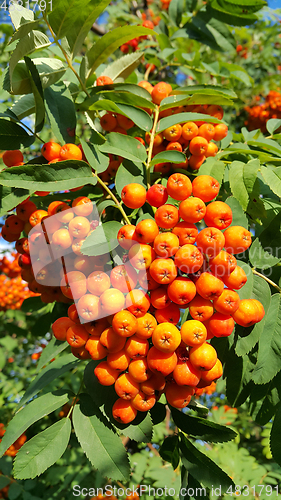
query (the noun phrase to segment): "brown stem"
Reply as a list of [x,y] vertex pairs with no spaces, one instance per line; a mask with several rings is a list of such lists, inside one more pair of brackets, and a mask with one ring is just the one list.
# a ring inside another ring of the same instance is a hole
[[157,456],[160,456],[159,452],[153,447],[152,443],[148,443],[147,445],[150,450]]

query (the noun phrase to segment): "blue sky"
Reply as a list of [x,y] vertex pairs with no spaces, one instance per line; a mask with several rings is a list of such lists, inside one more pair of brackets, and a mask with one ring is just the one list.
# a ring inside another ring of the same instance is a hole
[[272,9],[277,8],[281,8],[281,0],[268,0],[268,3],[269,7],[274,8]]

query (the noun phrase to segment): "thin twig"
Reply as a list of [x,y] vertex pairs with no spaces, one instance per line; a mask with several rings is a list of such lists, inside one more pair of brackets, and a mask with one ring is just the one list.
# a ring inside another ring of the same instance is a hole
[[120,211],[126,223],[127,224],[131,224],[129,219],[123,208],[118,200],[112,192],[108,187],[100,178],[95,172],[93,172],[93,176],[95,176],[98,182],[106,191],[110,196]]
[[157,456],[160,456],[159,452],[155,449],[151,443],[148,443],[147,445],[150,450]]
[[253,268],[252,269],[253,274],[260,276],[262,278],[266,281],[272,286],[277,289],[280,294],[281,292],[281,288],[274,282],[265,276],[261,273],[260,273]]
[[150,137],[150,142],[148,150],[148,155],[146,165],[147,163],[147,183],[148,189],[150,186],[150,164],[152,157],[152,153],[154,140],[156,133],[156,129],[159,116],[159,106],[157,106],[154,112],[154,121],[153,126]]
[[83,379],[82,379],[79,389],[73,400],[71,407],[68,413],[66,418],[70,418],[70,416],[78,400],[78,397],[82,389],[84,383]]

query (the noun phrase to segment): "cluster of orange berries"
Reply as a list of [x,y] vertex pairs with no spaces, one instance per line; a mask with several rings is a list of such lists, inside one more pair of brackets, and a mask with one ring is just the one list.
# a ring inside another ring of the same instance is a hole
[[0,272],[3,274],[0,274],[0,310],[5,311],[9,309],[20,309],[23,301],[27,298],[34,296],[35,294],[28,289],[25,282],[22,279],[20,275],[21,272],[21,268],[18,263],[18,254],[13,253],[12,256],[15,258],[11,261],[5,256],[1,259],[0,264]]
[[[80,269],[84,271],[88,268],[99,269],[101,258],[91,258],[86,265],[87,258],[81,255],[81,246],[86,237],[97,227],[98,221],[94,219],[90,221],[81,215],[85,213],[85,207],[89,207],[93,212],[93,205],[87,197],[79,197],[72,201],[72,209],[67,203],[59,201],[53,202],[48,206],[48,210],[37,210],[36,204],[28,199],[16,207],[16,214],[10,215],[6,220],[1,233],[3,238],[10,242],[16,242],[16,249],[19,254],[18,263],[21,269],[21,278],[16,278],[20,283],[22,279],[28,283],[29,295],[40,294],[42,302],[47,303],[56,301],[69,303],[73,300],[72,294],[65,290],[70,286],[61,287],[58,282],[58,274],[61,269],[61,257],[67,249],[71,248],[72,254],[65,257],[64,265],[78,270],[78,276]],[[27,236],[20,237],[23,230]],[[50,257],[50,248],[53,253]],[[36,259],[39,267],[36,268]],[[39,228],[33,229],[38,224]],[[34,260],[32,265],[32,255]]]
[[[120,50],[125,54],[129,53],[130,52],[134,52],[138,49],[138,45],[140,41],[149,38],[145,35],[143,36],[137,37],[132,39],[125,43],[120,46]],[[148,9],[148,13],[151,17],[151,20],[147,19],[147,16],[144,12],[142,15],[143,23],[142,21],[142,26],[153,30],[154,28],[159,22],[161,18],[158,16],[156,17],[151,9]]]
[[[60,161],[71,160],[80,160],[87,161],[83,153],[82,146],[71,143],[67,143],[62,146],[60,144],[53,141],[48,141],[50,142],[45,143],[41,149],[42,156],[47,160],[49,164],[56,163]],[[20,150],[6,150],[2,156],[2,159],[6,167],[13,167],[20,166],[24,165],[24,156]],[[49,194],[49,192],[43,191],[35,191],[35,194],[39,196],[45,196]],[[71,189],[71,191],[75,191],[81,189],[81,187]]]
[[[68,143],[62,146],[54,141],[50,141],[45,143],[41,149],[41,152],[45,159],[50,163],[55,163],[59,161],[63,161],[71,159],[80,160],[84,159],[82,148],[79,144],[78,146],[72,143]],[[8,150],[3,153],[2,159],[4,163],[7,167],[11,167],[24,165],[24,156],[20,150]]]
[[0,274],[0,310],[5,311],[9,309],[20,309],[24,300],[28,298],[37,295],[31,291],[27,288],[26,284],[20,277],[9,279],[4,274]]
[[[24,434],[23,434],[6,450],[5,455],[9,456],[14,457],[22,446],[23,446],[27,439],[26,435]],[[0,443],[6,431],[3,423],[0,423]]]
[[[193,170],[198,170],[208,156],[215,156],[218,151],[218,147],[216,143],[222,140],[228,134],[228,126],[222,123],[216,124],[208,123],[203,120],[201,121],[190,121],[182,124],[178,123],[155,135],[153,139],[153,146],[152,157],[166,150],[175,150],[180,152],[184,152],[186,156],[185,161],[179,164],[163,163],[156,164],[154,167],[154,172],[159,172],[165,175],[170,172],[172,168],[188,169],[188,165]],[[107,112],[101,117],[100,122],[101,127],[107,132],[118,132],[126,135],[128,130],[134,126],[134,122],[127,117],[109,112]],[[211,115],[221,120],[223,117],[223,109],[217,105],[187,105],[169,109],[160,112],[159,119],[175,114],[186,112],[191,112]],[[143,81],[138,84],[151,93],[152,99],[155,104],[160,105],[162,100],[167,97],[172,93],[172,87],[168,84],[164,82],[160,82],[153,87],[148,81]],[[114,176],[122,160],[121,158],[115,159],[112,156],[108,170],[109,174]],[[140,137],[135,137],[144,145],[149,145],[151,141],[151,133],[147,132],[144,138]],[[102,177],[107,175],[106,171],[101,176],[104,180],[109,180]],[[106,83],[113,83],[112,81],[106,80]]]
[[8,259],[5,255],[0,259],[0,273],[3,273],[10,278],[14,278],[20,275],[21,269],[18,263],[18,259],[19,255],[17,253],[13,252],[11,254],[12,260]]
[[[219,183],[209,175],[197,176],[192,183],[186,175],[174,172],[168,179],[167,187],[157,184],[146,190],[142,185],[133,183],[124,187],[121,194],[122,202],[131,209],[140,208],[146,201],[157,209],[153,218],[141,220],[137,225],[124,225],[119,231],[117,237],[120,247],[124,250],[123,263],[109,271],[105,260],[98,271],[91,272],[90,257],[83,257],[86,263],[83,271],[71,270],[62,278],[61,289],[66,296],[76,301],[68,309],[68,317],[59,318],[52,326],[55,338],[68,341],[74,355],[81,359],[103,360],[95,369],[95,374],[100,383],[106,386],[113,385],[119,398],[113,405],[113,418],[125,424],[136,418],[137,411],[147,411],[153,407],[163,391],[168,403],[178,409],[188,405],[196,390],[208,386],[222,375],[222,365],[213,346],[208,342],[211,338],[229,336],[234,330],[235,322],[244,327],[260,322],[264,315],[263,305],[255,299],[240,300],[237,291],[247,282],[247,276],[233,256],[248,249],[251,243],[251,232],[240,226],[232,226],[232,210],[226,203],[212,200],[219,194]],[[190,318],[178,327],[182,309],[189,308]],[[90,212],[91,205],[84,203],[83,224],[90,230],[90,223],[85,223],[86,207]],[[199,232],[195,224],[202,221],[208,226]],[[175,200],[175,205],[165,203],[169,196]]]
[[211,395],[215,393],[216,391],[216,382],[213,381],[210,385],[203,388],[196,388],[195,397],[198,398],[204,394],[209,395]]
[[246,46],[245,48],[240,44],[239,43],[236,47],[236,51],[240,56],[241,57],[245,59],[249,58],[248,57],[248,50]]
[[[266,122],[270,119],[281,119],[281,93],[276,91],[271,90],[266,97],[264,102],[260,104],[252,106],[247,106],[244,108],[248,114],[248,118],[245,122],[245,124],[249,130],[261,129],[262,132],[266,132]],[[256,101],[260,101],[260,96],[255,96]]]

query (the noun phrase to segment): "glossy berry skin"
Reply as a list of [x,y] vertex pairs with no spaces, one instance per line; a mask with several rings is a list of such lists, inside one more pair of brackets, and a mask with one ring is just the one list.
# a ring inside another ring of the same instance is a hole
[[168,198],[168,195],[167,188],[160,184],[155,184],[148,189],[146,196],[146,201],[152,206],[157,208],[165,204]]

